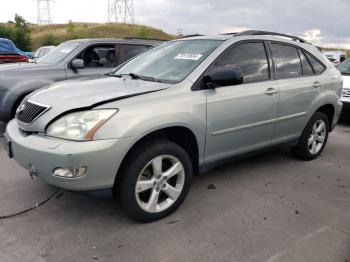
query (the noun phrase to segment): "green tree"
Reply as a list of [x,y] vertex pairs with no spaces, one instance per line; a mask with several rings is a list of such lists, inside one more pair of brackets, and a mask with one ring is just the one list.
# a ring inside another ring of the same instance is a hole
[[21,16],[17,14],[15,16],[15,25],[13,31],[12,38],[11,38],[17,47],[17,48],[21,49],[25,51],[29,51],[30,50],[32,45],[31,40],[31,32],[25,19]]
[[13,31],[12,29],[7,26],[0,25],[0,38],[3,38],[12,39]]
[[53,46],[51,45],[57,46],[59,44],[59,40],[52,34],[50,32],[49,34],[45,34],[42,39],[41,41],[41,45],[44,46]]

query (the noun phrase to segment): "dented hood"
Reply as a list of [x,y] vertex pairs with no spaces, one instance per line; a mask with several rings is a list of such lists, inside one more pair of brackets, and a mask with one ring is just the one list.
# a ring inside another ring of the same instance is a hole
[[47,124],[55,118],[65,112],[81,108],[89,108],[109,102],[160,90],[167,88],[169,84],[155,82],[145,81],[137,79],[121,78],[105,75],[101,76],[95,76],[60,82],[50,85],[35,92],[27,98],[28,100],[38,104],[49,106],[50,108],[47,112],[30,124],[18,123],[22,130],[34,132],[44,132]]

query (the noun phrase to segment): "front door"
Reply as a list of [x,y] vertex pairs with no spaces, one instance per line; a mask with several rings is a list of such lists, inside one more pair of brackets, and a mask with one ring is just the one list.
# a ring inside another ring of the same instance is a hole
[[224,52],[214,64],[212,68],[226,66],[228,65],[240,68],[243,73],[243,83],[239,85],[221,87],[207,90],[207,125],[206,148],[206,162],[209,163],[221,159],[262,148],[270,144],[276,124],[278,100],[278,87],[271,81],[269,59],[267,58],[265,42],[255,42],[244,42],[234,45]]

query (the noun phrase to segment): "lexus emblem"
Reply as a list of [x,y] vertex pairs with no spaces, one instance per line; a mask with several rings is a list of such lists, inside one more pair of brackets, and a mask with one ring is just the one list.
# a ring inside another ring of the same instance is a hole
[[23,104],[19,107],[18,108],[16,112],[17,114],[21,115],[23,112],[25,108],[25,104]]

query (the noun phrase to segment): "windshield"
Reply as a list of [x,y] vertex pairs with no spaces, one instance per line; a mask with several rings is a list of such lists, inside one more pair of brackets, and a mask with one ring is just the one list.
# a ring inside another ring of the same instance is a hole
[[124,65],[113,72],[112,73],[118,76],[126,74],[137,75],[145,78],[163,82],[176,83],[181,81],[188,76],[216,47],[220,45],[222,41],[214,40],[188,40],[184,41],[177,41],[165,43],[146,52],[128,62]]
[[69,54],[78,46],[81,44],[78,42],[68,42],[64,43],[63,43],[58,46],[51,52],[45,56],[39,59],[38,59],[36,63],[41,64],[56,64],[62,60]]
[[338,65],[337,69],[343,74],[350,74],[350,58],[349,58],[345,60],[340,64]]

